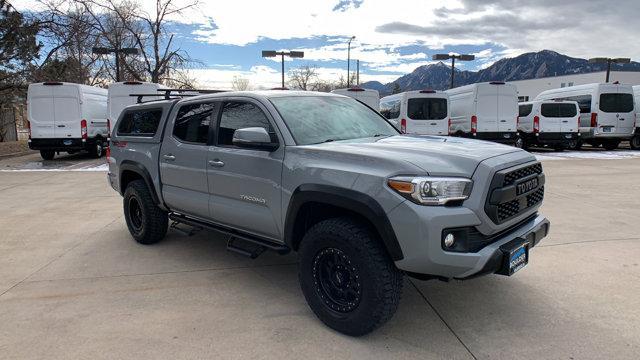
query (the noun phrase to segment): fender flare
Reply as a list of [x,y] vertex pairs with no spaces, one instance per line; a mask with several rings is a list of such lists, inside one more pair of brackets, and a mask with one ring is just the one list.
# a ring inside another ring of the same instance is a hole
[[402,251],[392,226],[384,210],[378,202],[370,196],[357,191],[328,185],[308,184],[303,184],[296,188],[292,195],[287,211],[284,229],[284,241],[290,248],[294,249],[294,229],[298,212],[304,204],[311,202],[321,203],[340,207],[356,213],[367,219],[375,228],[380,236],[383,243],[390,256],[394,261],[398,261],[404,258]]
[[141,176],[145,182],[151,193],[154,203],[159,206],[164,207],[158,196],[153,182],[149,172],[142,164],[129,160],[125,160],[120,164],[119,169],[120,192],[123,196],[126,189],[122,185],[122,181],[123,177],[122,174],[126,171],[131,171]]

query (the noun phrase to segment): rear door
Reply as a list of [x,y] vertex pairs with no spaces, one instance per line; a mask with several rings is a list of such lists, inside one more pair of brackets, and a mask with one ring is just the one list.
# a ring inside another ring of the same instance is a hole
[[163,185],[162,190],[163,198],[170,208],[182,213],[204,219],[209,218],[207,167],[207,159],[210,125],[219,107],[217,102],[197,102],[195,103],[186,103],[179,106],[173,123],[169,123],[165,131],[165,136],[160,152],[160,173]]
[[54,104],[54,117],[55,121],[54,134],[55,138],[81,138],[81,125],[80,123],[82,119],[79,88],[76,86],[63,85],[54,87],[54,94],[53,98]]
[[407,98],[407,133],[435,135],[448,135],[448,102],[446,98],[425,96],[417,96]]
[[498,105],[497,109],[498,131],[503,132],[515,132],[517,127],[518,108],[516,90],[512,85],[505,84],[492,85],[497,88],[497,101]]
[[599,97],[599,107],[598,124],[600,129],[603,133],[614,132],[620,134],[631,134],[634,129],[634,103],[633,94],[622,89],[618,86],[616,86],[615,92],[602,92]]
[[499,131],[498,120],[498,110],[499,106],[498,99],[498,90],[499,86],[487,84],[481,84],[477,86],[476,107],[478,132],[495,132]]
[[540,132],[553,133],[557,133],[561,132],[562,127],[561,110],[565,109],[565,105],[569,105],[571,104],[566,104],[551,102],[548,102],[540,104],[540,117],[539,115]]
[[29,117],[28,119],[30,123],[32,138],[55,138],[55,130],[54,104],[52,86],[34,86],[31,87],[28,101]]

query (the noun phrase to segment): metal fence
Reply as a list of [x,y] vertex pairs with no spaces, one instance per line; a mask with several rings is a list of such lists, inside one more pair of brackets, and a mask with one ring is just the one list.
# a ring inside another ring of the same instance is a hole
[[28,136],[27,113],[26,104],[13,104],[11,105],[7,105],[0,107],[0,142],[14,141],[21,140],[26,140]]

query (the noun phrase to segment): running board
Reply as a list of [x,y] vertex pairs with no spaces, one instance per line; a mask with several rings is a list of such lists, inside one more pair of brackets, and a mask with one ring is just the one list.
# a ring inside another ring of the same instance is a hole
[[206,222],[187,217],[176,213],[170,213],[169,218],[176,223],[179,223],[191,226],[195,228],[203,228],[223,233],[231,237],[227,245],[227,248],[232,251],[240,253],[238,250],[242,250],[246,253],[252,253],[252,251],[245,248],[234,245],[234,240],[241,240],[244,242],[250,243],[256,246],[277,252],[282,255],[286,254],[290,252],[290,248],[283,244],[279,244],[267,239],[244,233],[237,230]]
[[250,258],[255,259],[263,253],[266,249],[266,247],[262,245],[257,245],[235,237],[230,236],[227,242],[227,250],[231,251]]

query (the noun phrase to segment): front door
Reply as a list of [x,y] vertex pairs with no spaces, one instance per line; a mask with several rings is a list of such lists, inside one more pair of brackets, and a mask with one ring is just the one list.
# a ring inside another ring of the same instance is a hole
[[160,153],[160,172],[163,185],[162,190],[164,200],[170,208],[187,215],[190,215],[205,219],[209,218],[208,199],[207,159],[210,124],[215,117],[217,103],[200,103],[188,103],[181,105],[177,112],[174,123],[168,125]]
[[278,137],[265,109],[259,103],[246,100],[226,101],[222,106],[219,117],[219,123],[215,132],[216,141],[209,148],[207,166],[207,171],[209,182],[209,210],[212,218],[215,222],[276,240],[282,240],[281,179],[284,150],[282,144],[276,151],[270,151],[236,147],[232,142],[234,131],[241,128],[264,127],[272,138],[272,142],[278,142]]

